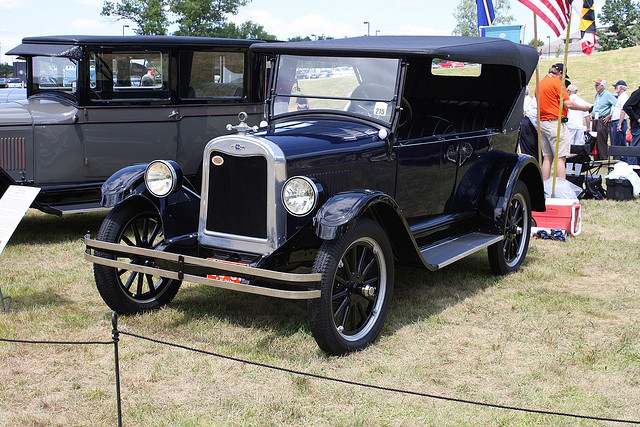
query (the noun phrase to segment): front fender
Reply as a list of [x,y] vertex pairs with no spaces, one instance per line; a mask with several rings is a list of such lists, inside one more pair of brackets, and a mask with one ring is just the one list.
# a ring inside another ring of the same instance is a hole
[[366,190],[340,193],[332,197],[319,209],[314,218],[314,223],[316,236],[323,240],[331,240],[340,236],[345,232],[361,217],[368,217],[379,223],[384,229],[392,245],[396,259],[406,265],[423,266],[422,258],[418,256],[419,252],[418,246],[413,236],[401,210],[393,198],[381,192]]
[[101,206],[106,207],[112,207],[120,203],[127,198],[133,195],[137,195],[147,191],[144,182],[144,175],[147,165],[145,164],[140,164],[123,168],[116,172],[107,179],[102,186]]
[[142,197],[152,204],[159,213],[163,224],[165,239],[169,239],[180,236],[197,232],[200,198],[186,183],[174,193],[160,199],[149,192],[144,181],[144,176],[147,164],[141,164],[122,168],[106,180],[102,187],[102,194],[101,205],[107,207],[112,207],[132,197]]

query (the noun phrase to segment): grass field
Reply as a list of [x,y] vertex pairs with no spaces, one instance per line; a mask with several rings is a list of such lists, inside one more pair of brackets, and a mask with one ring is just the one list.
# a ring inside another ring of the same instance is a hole
[[[365,351],[340,358],[327,357],[319,351],[307,325],[305,303],[234,293],[186,283],[170,306],[155,313],[120,318],[121,330],[201,349],[311,373],[406,390],[499,404],[604,417],[640,419],[640,281],[638,277],[640,212],[637,202],[583,201],[583,234],[563,242],[533,240],[525,266],[517,273],[502,278],[491,275],[484,251],[436,273],[405,270],[398,271],[391,312],[379,341]],[[120,346],[124,425],[514,425],[598,425],[591,421],[509,411],[366,389],[269,370],[122,336]],[[91,266],[82,259],[82,236],[86,230],[98,230],[102,214],[58,218],[30,211],[1,256],[0,273],[3,294],[13,296],[12,310],[0,314],[0,338],[36,340],[111,340],[110,312],[95,290]],[[0,425],[113,425],[117,419],[112,346],[57,346],[0,343]]]

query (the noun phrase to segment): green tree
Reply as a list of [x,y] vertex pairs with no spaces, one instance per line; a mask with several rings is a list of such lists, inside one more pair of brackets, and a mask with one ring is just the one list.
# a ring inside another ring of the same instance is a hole
[[[527,44],[530,46],[535,47],[535,39],[531,39],[531,41]],[[538,39],[538,47],[544,46],[545,44],[542,40]]]
[[14,77],[13,74],[13,66],[6,63],[2,63],[4,64],[0,64],[0,77]]
[[225,23],[215,28],[211,32],[211,36],[223,38],[246,39],[269,40],[276,40],[276,36],[270,34],[265,31],[263,26],[250,21],[246,21],[239,26],[231,22]]
[[[477,13],[476,0],[461,0],[453,14],[457,24],[453,31],[453,35],[470,36],[478,36]],[[494,5],[495,17],[494,24],[499,25],[505,25],[510,24],[515,20],[511,13],[511,8],[509,0],[495,0]]]
[[[197,36],[213,36],[216,29],[226,24],[226,16],[229,14],[237,14],[239,7],[247,4],[249,0],[168,0],[171,12],[178,16],[176,22],[179,27],[174,35]],[[250,23],[246,29],[256,29],[250,27],[257,24]],[[233,30],[232,26],[227,26],[226,30]],[[223,32],[223,28],[220,28],[219,32]]]
[[308,36],[303,37],[301,36],[297,36],[295,37],[290,38],[286,41],[292,42],[309,41],[311,41],[311,38]]
[[640,45],[640,3],[633,0],[606,0],[601,11],[598,15],[599,22],[596,23],[601,26],[607,26],[607,30],[597,30],[598,42],[601,51],[612,50]]
[[167,5],[166,0],[125,0],[111,1],[105,0],[101,14],[104,16],[118,16],[117,20],[126,19],[133,21],[138,27],[133,29],[135,33],[141,35],[166,35],[169,22],[167,15]]

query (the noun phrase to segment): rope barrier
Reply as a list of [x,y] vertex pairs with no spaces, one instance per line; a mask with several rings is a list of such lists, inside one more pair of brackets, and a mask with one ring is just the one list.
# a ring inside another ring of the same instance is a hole
[[640,421],[591,416],[535,409],[524,408],[513,406],[487,403],[426,393],[411,391],[388,387],[368,384],[310,373],[242,359],[181,345],[146,337],[128,332],[120,331],[120,334],[125,335],[159,344],[182,349],[250,365],[283,372],[329,381],[372,389],[422,397],[486,407],[538,414],[550,415],[608,422],[636,424],[640,424]]
[[0,342],[28,344],[73,345],[114,345],[118,422],[118,426],[122,425],[118,345],[120,335],[124,335],[158,344],[181,349],[253,366],[322,380],[382,391],[422,397],[439,400],[473,405],[491,408],[515,411],[536,414],[557,416],[589,420],[617,423],[640,424],[639,420],[620,419],[576,414],[554,411],[534,409],[507,405],[495,404],[445,396],[390,387],[369,384],[311,373],[243,359],[161,340],[147,337],[129,332],[119,331],[117,327],[117,313],[112,313],[112,341],[55,341],[10,339],[0,338]]

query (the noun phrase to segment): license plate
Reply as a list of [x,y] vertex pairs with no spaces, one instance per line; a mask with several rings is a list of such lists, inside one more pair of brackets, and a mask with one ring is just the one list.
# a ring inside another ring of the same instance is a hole
[[[248,283],[248,281],[239,277],[230,276],[222,275],[207,275],[207,278],[224,282],[239,284],[244,284]],[[242,266],[248,266],[248,264],[229,261],[211,258],[207,259],[213,260],[227,264]]]

